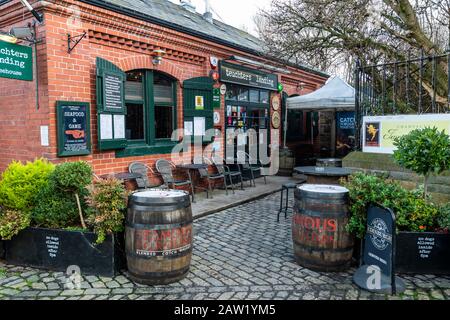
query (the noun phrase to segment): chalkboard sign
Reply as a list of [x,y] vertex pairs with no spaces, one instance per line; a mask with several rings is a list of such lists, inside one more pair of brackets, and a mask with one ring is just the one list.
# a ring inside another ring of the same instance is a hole
[[[395,216],[392,210],[375,206],[371,206],[368,211],[367,216],[367,226],[366,235],[364,241],[364,247],[362,267],[358,269],[354,276],[354,280],[357,285],[364,289],[375,292],[395,294],[405,290],[405,286],[403,281],[395,276],[396,231],[396,227]],[[377,280],[374,284],[371,280]]]
[[75,102],[69,102],[57,101],[57,117],[58,121],[57,125],[58,129],[58,156],[62,157],[73,156],[87,155],[91,154],[90,120],[90,110],[89,103]]
[[110,72],[104,72],[103,79],[104,101],[104,111],[113,112],[123,112],[124,108],[124,82],[123,75],[118,73]]

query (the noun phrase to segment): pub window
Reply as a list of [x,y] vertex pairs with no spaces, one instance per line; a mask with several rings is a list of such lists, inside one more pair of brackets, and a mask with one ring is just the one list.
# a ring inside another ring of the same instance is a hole
[[239,91],[238,87],[231,85],[228,88],[226,95],[226,100],[229,100],[234,101],[238,100],[238,97]]
[[260,94],[260,102],[266,104],[270,103],[269,102],[269,92],[267,91],[261,91]]
[[125,97],[127,110],[126,123],[126,139],[130,141],[141,141],[145,140],[145,116],[144,107],[145,103],[144,94],[144,72],[140,71],[133,71],[128,73],[127,74],[127,79],[125,85]]
[[259,94],[259,90],[250,90],[250,102],[255,103],[259,103],[259,98],[260,100]]
[[238,100],[241,101],[245,101],[243,102],[249,101],[249,90],[245,88],[241,88],[239,89]]
[[170,78],[162,74],[158,73],[154,73],[154,93],[155,115],[155,139],[170,139],[172,135],[174,128],[174,114],[175,110],[174,101],[175,101],[174,94],[174,81]]

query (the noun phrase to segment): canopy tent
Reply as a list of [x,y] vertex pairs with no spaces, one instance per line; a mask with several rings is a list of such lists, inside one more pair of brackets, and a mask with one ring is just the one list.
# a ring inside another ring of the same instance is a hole
[[316,111],[339,110],[355,110],[355,89],[338,77],[335,77],[327,81],[327,82],[323,87],[309,94],[290,98],[287,99],[287,109],[292,110]]

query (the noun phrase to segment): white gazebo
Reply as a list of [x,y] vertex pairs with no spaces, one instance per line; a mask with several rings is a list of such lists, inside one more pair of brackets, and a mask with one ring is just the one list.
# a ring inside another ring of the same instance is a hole
[[[287,99],[286,104],[287,105],[285,119],[287,118],[288,110],[295,110],[309,112],[333,112],[335,120],[335,113],[342,111],[355,111],[355,89],[342,79],[336,76],[337,77],[330,78],[323,87],[311,93],[301,96],[292,97]],[[334,146],[336,142],[336,121],[333,121],[331,130],[332,134],[330,142],[334,153]],[[287,125],[287,121],[285,123],[284,145],[286,146]]]

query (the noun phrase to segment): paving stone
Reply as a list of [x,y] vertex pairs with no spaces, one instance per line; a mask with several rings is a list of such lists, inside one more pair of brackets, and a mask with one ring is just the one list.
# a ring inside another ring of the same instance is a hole
[[84,291],[85,290],[66,290],[62,291],[61,295],[64,296],[69,297],[74,296],[78,296],[83,295]]
[[58,296],[62,293],[61,292],[60,290],[48,290],[46,291],[42,291],[39,295],[39,296],[54,297]]
[[50,282],[52,283],[47,283],[46,285],[49,290],[53,290],[60,289],[61,287],[58,283],[54,282]]
[[43,283],[34,283],[31,285],[32,289],[39,290],[47,290],[47,286]]
[[111,289],[91,288],[93,289],[89,289],[85,290],[85,294],[88,295],[102,295],[109,294],[111,291]]
[[106,283],[106,287],[111,289],[115,288],[119,288],[120,286],[121,285],[117,282],[115,281],[111,281]]
[[443,294],[440,290],[432,290],[430,294],[432,299],[439,300],[444,300],[445,298]]
[[93,288],[107,288],[106,284],[100,281],[96,281],[98,282],[95,282],[91,284]]

